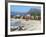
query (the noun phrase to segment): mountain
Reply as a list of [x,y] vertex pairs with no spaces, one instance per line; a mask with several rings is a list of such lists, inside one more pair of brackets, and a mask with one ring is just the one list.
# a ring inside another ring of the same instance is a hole
[[32,10],[31,8],[27,14],[34,15],[39,15],[37,16],[41,15],[41,10],[37,8],[32,8]]
[[17,12],[11,12],[11,15],[14,16],[18,15],[22,16],[26,16],[27,14],[31,14],[30,15],[34,13],[35,14],[41,15],[39,14],[41,14],[41,10],[37,8],[33,8],[31,9],[27,12],[23,13],[25,12],[21,12],[15,11]]
[[27,14],[28,13],[18,12],[11,12],[11,15],[14,16],[18,15],[22,16],[26,16]]
[[28,13],[30,14],[34,12],[35,13],[40,13],[41,11],[42,10],[35,8],[31,8],[33,9],[30,9]]

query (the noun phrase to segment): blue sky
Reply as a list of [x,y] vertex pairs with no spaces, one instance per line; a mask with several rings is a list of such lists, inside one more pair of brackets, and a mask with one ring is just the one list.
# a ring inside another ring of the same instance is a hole
[[19,12],[27,12],[32,8],[29,6],[19,6],[15,5],[17,6],[13,5],[11,7],[11,11],[14,12],[18,11]]
[[[10,7],[11,12],[18,12],[16,11],[21,12],[27,12],[32,8],[33,8],[33,6],[21,6],[15,5],[11,5],[11,9]],[[41,8],[39,7],[34,7],[35,8]]]
[[[28,11],[35,12],[39,11],[37,12],[39,12],[41,8],[40,6],[28,6],[16,5],[11,5],[10,7],[11,15],[16,15],[14,16],[18,15],[23,16],[28,15],[23,13],[25,13],[30,12]],[[16,14],[17,12],[21,14]],[[37,10],[38,11],[36,11],[36,10]]]

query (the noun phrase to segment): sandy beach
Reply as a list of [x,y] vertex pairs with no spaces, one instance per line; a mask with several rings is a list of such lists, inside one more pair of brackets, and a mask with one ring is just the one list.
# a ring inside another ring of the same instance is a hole
[[[25,26],[23,27],[24,31],[28,31],[39,30],[41,29],[41,25],[40,20],[30,20],[26,21],[25,19],[14,19],[16,20],[12,20],[16,22],[17,21],[21,22],[18,24],[17,22],[17,26]],[[16,27],[16,24],[15,24],[11,26],[11,28],[14,27]],[[16,31],[16,30],[15,29],[15,31]],[[22,31],[23,31],[23,30],[22,29]]]

